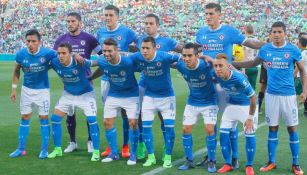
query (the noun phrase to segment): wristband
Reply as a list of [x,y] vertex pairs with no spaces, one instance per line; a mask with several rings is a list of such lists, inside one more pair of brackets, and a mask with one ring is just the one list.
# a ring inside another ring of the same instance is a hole
[[12,84],[12,88],[15,89],[17,88],[17,84]]
[[253,120],[254,116],[254,115],[249,114],[248,119]]

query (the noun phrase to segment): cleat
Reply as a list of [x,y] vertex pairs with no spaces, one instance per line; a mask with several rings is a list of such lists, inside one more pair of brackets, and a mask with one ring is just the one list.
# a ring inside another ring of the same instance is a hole
[[111,150],[109,146],[107,146],[105,151],[101,153],[102,158],[103,157],[105,157],[109,156],[110,152],[111,154]]
[[59,157],[63,156],[62,148],[60,147],[55,147],[54,150],[46,157],[51,158]]
[[172,166],[171,155],[169,155],[165,154],[164,159],[163,167],[166,168],[171,168]]
[[233,170],[232,166],[227,164],[224,164],[222,168],[221,168],[216,172],[220,173],[224,173],[229,172]]
[[245,170],[245,174],[248,175],[255,175],[254,170],[252,166],[246,166]]
[[239,167],[239,163],[237,158],[232,158],[232,165],[233,169],[238,169]]
[[136,163],[137,159],[135,155],[131,154],[129,160],[127,161],[127,165],[136,165]]
[[41,150],[40,155],[39,153],[39,158],[42,159],[46,159],[48,156],[48,152],[44,150]]
[[76,142],[70,142],[66,149],[65,148],[64,153],[70,153],[77,150],[78,146]]
[[165,156],[166,154],[166,150],[165,146],[164,146],[161,160],[164,161]]
[[[93,146],[92,141],[88,141],[87,143],[87,147],[88,153],[93,153],[94,149]],[[65,151],[64,150],[64,152],[65,152]]]
[[193,161],[187,160],[186,160],[186,162],[177,169],[180,170],[186,170],[194,168]]
[[154,154],[148,154],[148,157],[146,161],[143,165],[144,167],[148,167],[156,164],[156,159]]
[[209,161],[208,164],[208,172],[211,173],[216,173],[217,169],[216,171],[216,161]]
[[297,175],[303,175],[304,173],[300,166],[298,165],[292,165],[292,169],[294,174]]
[[208,155],[205,155],[204,159],[196,164],[196,166],[206,166],[204,165],[208,164]]
[[22,156],[25,156],[26,155],[26,151],[24,150],[17,149],[9,155],[10,157],[14,158]]
[[129,145],[123,145],[122,148],[122,153],[121,153],[123,158],[129,158],[130,156]]
[[100,159],[100,154],[99,150],[93,150],[92,154],[91,161],[99,161]]
[[140,142],[138,146],[137,153],[137,159],[141,159],[145,158],[146,147],[144,142]]
[[262,172],[266,172],[271,171],[271,170],[276,168],[276,164],[271,162],[267,162],[269,163],[265,163],[267,164],[260,168],[261,173]]
[[118,154],[114,155],[115,154],[110,154],[109,156],[101,160],[103,161],[100,162],[107,163],[114,161],[119,160],[119,155]]

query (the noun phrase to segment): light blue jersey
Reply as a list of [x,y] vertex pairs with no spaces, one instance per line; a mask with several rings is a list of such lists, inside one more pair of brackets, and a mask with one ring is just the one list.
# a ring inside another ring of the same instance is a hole
[[137,81],[134,74],[137,70],[136,71],[136,66],[133,61],[133,60],[126,56],[121,56],[118,64],[113,65],[108,62],[103,55],[99,57],[98,62],[99,69],[101,69],[109,80],[110,85],[110,89],[108,95],[109,96],[121,98],[128,97],[137,97],[139,94],[138,86]]
[[227,102],[230,104],[246,106],[251,104],[250,103],[249,97],[253,96],[255,93],[255,92],[247,79],[241,72],[233,70],[231,70],[231,74],[228,80],[224,80],[221,78],[216,76],[217,81],[219,82],[221,86],[226,92],[226,93],[228,96]]
[[215,58],[217,54],[222,53],[226,54],[228,59],[228,63],[232,63],[232,52],[233,44],[237,44],[241,45],[244,41],[245,37],[240,31],[233,27],[228,25],[220,25],[220,27],[215,30],[210,29],[208,26],[206,26],[202,28],[197,32],[196,37],[196,42],[202,46],[203,54]]
[[180,72],[186,81],[189,87],[190,93],[188,99],[187,104],[194,106],[206,106],[217,105],[217,96],[213,84],[211,71],[212,69],[212,65],[207,63],[203,60],[199,59],[197,67],[194,69],[189,69],[185,64],[183,60],[179,60],[176,66],[178,71]]
[[150,61],[145,60],[145,59],[140,52],[135,53],[129,56],[130,58],[134,60],[138,67],[142,72],[144,75],[145,79],[144,81],[146,85],[145,96],[154,97],[159,97],[157,98],[165,97],[174,96],[174,93],[171,80],[170,69],[171,64],[176,63],[179,59],[179,55],[176,55],[170,54],[166,52],[156,51],[154,58]]
[[276,95],[286,96],[295,95],[294,73],[294,66],[295,62],[301,61],[301,52],[297,47],[290,43],[286,42],[284,46],[280,47],[276,47],[271,43],[266,44],[259,49],[258,57],[264,61],[267,62],[268,84],[267,92],[271,94]]
[[76,64],[72,57],[71,62],[67,67],[61,64],[58,58],[52,60],[52,67],[58,75],[61,78],[64,85],[64,90],[73,95],[81,95],[85,93],[93,91],[93,88],[90,81],[87,78],[87,71],[91,66],[91,61],[87,60],[85,61],[85,65],[83,66],[79,64]]
[[27,48],[24,48],[17,52],[15,60],[18,65],[20,65],[24,73],[24,77],[23,86],[33,89],[45,89],[49,88],[49,86],[48,71],[50,62],[52,59],[57,57],[57,53],[53,50],[42,47],[40,47],[37,53],[33,54],[30,53]]
[[[164,37],[160,35],[159,35],[155,37],[156,45],[157,50],[161,51],[165,51],[166,52],[172,51],[176,48],[177,42],[173,39],[169,37]],[[138,49],[141,49],[141,46],[142,40],[147,37],[149,36],[145,34],[141,36],[137,39],[136,45]]]

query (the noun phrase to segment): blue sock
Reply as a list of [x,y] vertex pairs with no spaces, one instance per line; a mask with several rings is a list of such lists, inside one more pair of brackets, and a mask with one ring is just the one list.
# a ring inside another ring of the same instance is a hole
[[55,147],[61,147],[61,141],[62,133],[62,129],[61,125],[62,117],[61,117],[57,115],[53,114],[51,118],[52,128],[52,133]]
[[278,131],[269,131],[268,140],[268,149],[269,161],[273,163],[275,163],[275,155],[278,143]]
[[136,155],[137,149],[139,138],[139,129],[134,130],[130,129],[129,132],[130,148],[130,154],[132,155]]
[[152,127],[152,121],[144,121],[142,122],[143,124],[143,136],[144,142],[146,146],[146,148],[148,152],[148,154],[153,154],[154,152],[153,142],[154,142],[153,138]]
[[[165,122],[164,121],[162,122],[161,120],[161,125],[160,126],[163,136],[164,141],[164,145],[166,145],[166,141],[167,141],[166,137],[166,133]],[[159,111],[158,113],[159,117],[162,121],[163,119],[162,115]]]
[[224,128],[220,128],[220,141],[221,149],[224,159],[227,164],[231,165],[232,158],[231,157],[231,147],[230,138],[229,134],[230,136],[230,130],[232,129]]
[[193,161],[193,143],[192,134],[183,134],[182,137],[182,141],[186,157],[189,161]]
[[289,135],[290,147],[293,159],[293,165],[299,165],[298,158],[299,160],[299,154],[300,146],[298,133],[296,131],[294,132],[289,133]]
[[232,158],[234,158],[238,159],[238,129],[236,126],[236,130],[231,130],[230,133],[230,138],[232,153]]
[[50,134],[50,127],[48,119],[40,119],[40,128],[42,140],[41,150],[48,151],[48,145]]
[[208,153],[208,160],[211,161],[215,161],[216,159],[216,147],[217,143],[216,138],[216,134],[214,134],[210,136],[206,136],[206,141]]
[[143,129],[142,122],[140,122],[138,123],[139,133],[139,142],[144,142],[143,139]]
[[100,136],[99,127],[97,121],[96,116],[87,116],[87,120],[89,127],[91,139],[92,139],[93,147],[95,150],[99,150],[100,144]]
[[124,141],[123,143],[124,145],[128,145],[129,143],[129,123],[128,118],[126,114],[124,116],[122,112],[123,118],[122,116],[123,120],[123,137]]
[[164,119],[165,133],[165,140],[166,138],[165,147],[166,149],[165,154],[170,155],[171,155],[173,150],[175,138],[175,133],[174,128],[175,120],[171,119],[166,119],[165,121]]
[[19,146],[18,144],[18,149],[23,150],[25,150],[26,143],[29,132],[30,127],[29,123],[30,125],[30,120],[27,120],[21,119],[19,129],[18,136]]
[[111,149],[111,153],[114,155],[118,155],[117,146],[117,139],[116,128],[112,127],[114,128],[108,129],[110,130],[105,130],[105,134],[109,145]]
[[253,162],[256,150],[256,141],[255,134],[245,134],[246,142],[245,146],[246,150],[247,161],[246,166],[252,166],[253,164]]

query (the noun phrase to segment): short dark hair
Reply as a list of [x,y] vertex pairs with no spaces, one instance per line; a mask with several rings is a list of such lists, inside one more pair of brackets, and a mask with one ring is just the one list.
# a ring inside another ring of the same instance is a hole
[[25,39],[26,38],[31,35],[36,35],[39,41],[41,40],[41,35],[38,31],[37,29],[31,29],[27,31],[25,35]]
[[82,19],[80,14],[76,12],[72,12],[68,13],[67,17],[71,16],[74,17],[79,21],[83,20]]
[[117,7],[113,5],[108,5],[103,9],[108,10],[114,10],[117,15],[118,16],[119,16],[119,12],[120,12],[118,7]]
[[303,35],[307,35],[307,33],[305,32],[300,32],[298,36],[298,38],[302,37]]
[[214,7],[215,11],[219,11],[217,12],[221,13],[221,6],[219,4],[215,3],[211,2],[213,3],[209,3],[205,5],[205,9],[213,9]]
[[307,37],[300,37],[299,39],[299,43],[300,43],[302,47],[306,47],[307,45]]
[[146,37],[142,40],[142,44],[144,42],[151,42],[155,48],[156,46],[156,42],[154,38],[149,36],[147,37]]
[[107,38],[109,39],[104,40],[103,44],[106,45],[111,45],[117,48],[118,47],[118,43],[116,42],[117,41],[112,38]]
[[280,21],[273,23],[272,28],[271,26],[271,31],[272,33],[272,29],[276,27],[281,27],[285,33],[286,31],[286,27],[284,23]]
[[245,30],[247,34],[253,34],[254,32],[253,26],[251,25],[247,25]]
[[198,55],[199,52],[198,48],[199,48],[197,44],[192,43],[188,43],[184,45],[183,49],[193,49],[195,55]]
[[59,47],[63,47],[68,49],[69,53],[72,53],[72,45],[70,43],[66,42],[62,43],[60,43],[58,47],[59,49]]
[[160,25],[160,20],[158,16],[152,13],[149,14],[145,16],[147,17],[144,18],[151,18],[149,17],[155,18],[156,24],[159,25]]

